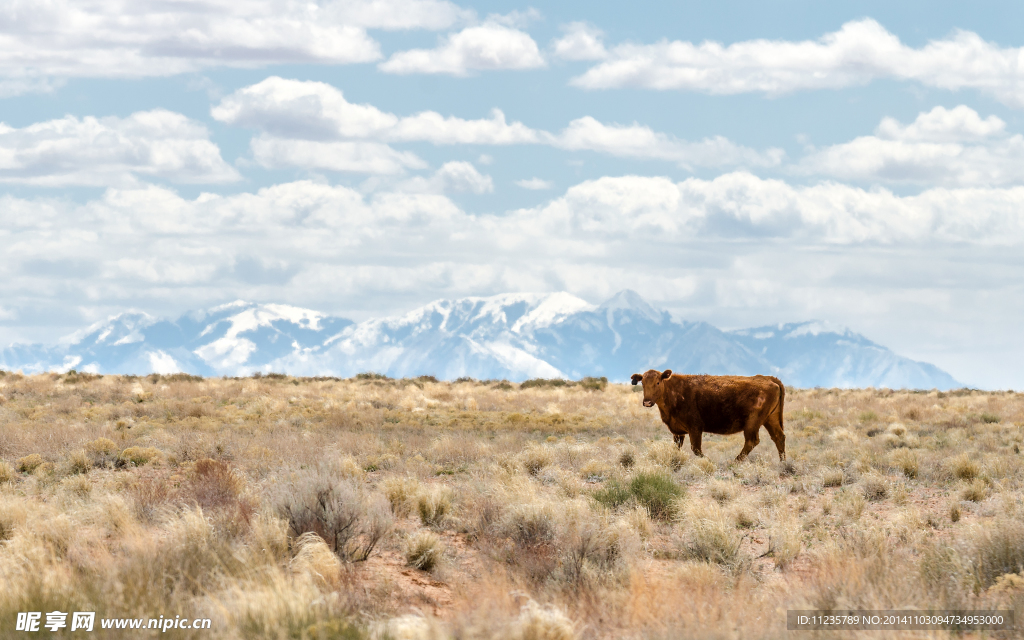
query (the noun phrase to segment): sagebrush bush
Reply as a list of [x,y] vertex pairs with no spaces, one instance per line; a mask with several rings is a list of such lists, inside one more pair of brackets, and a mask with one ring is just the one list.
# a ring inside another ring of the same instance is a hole
[[368,496],[358,484],[347,478],[341,478],[322,469],[318,469],[300,475],[287,484],[286,489],[278,494],[277,510],[288,522],[292,534],[297,538],[307,533],[316,533],[340,559],[346,562],[357,562],[366,560],[376,547],[391,531],[393,521],[389,509],[380,501]]

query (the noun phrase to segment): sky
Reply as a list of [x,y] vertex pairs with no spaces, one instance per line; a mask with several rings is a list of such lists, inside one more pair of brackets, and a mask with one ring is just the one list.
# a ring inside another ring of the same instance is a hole
[[439,298],[565,290],[595,304],[628,287],[679,318],[729,329],[817,319],[847,327],[903,355],[936,364],[967,385],[993,389],[1024,388],[1024,123],[1024,5],[1016,3],[766,1],[587,3],[450,2],[443,0],[50,0],[7,0],[0,13],[0,343],[51,341],[123,310],[168,317],[238,299],[293,304],[358,320],[404,312]]

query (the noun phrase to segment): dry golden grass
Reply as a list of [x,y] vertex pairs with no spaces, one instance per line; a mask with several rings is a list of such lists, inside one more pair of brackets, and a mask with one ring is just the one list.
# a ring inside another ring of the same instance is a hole
[[[643,408],[634,387],[622,385],[533,386],[420,379],[299,380],[282,376],[240,379],[0,374],[0,621],[9,629],[19,611],[97,611],[97,617],[212,617],[212,631],[168,631],[168,637],[273,638],[787,638],[785,609],[1013,608],[1024,621],[1024,394],[795,390],[787,391],[787,463],[781,465],[766,438],[745,463],[734,463],[742,437],[704,436],[704,460],[675,448],[656,411]],[[96,631],[93,637],[125,637],[124,631]]]

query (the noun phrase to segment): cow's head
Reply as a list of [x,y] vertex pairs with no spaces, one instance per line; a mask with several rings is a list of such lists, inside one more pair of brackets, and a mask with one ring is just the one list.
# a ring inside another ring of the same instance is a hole
[[635,385],[642,382],[644,395],[643,402],[643,406],[648,407],[652,407],[663,397],[664,389],[664,382],[673,374],[669,368],[662,372],[653,369],[641,374],[633,374],[631,377],[632,384]]

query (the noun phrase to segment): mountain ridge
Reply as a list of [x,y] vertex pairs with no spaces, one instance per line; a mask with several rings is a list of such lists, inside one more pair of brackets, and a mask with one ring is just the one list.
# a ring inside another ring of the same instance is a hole
[[179,371],[206,376],[236,375],[276,371],[294,375],[347,377],[370,370],[394,377],[433,375],[447,380],[467,376],[481,379],[574,378],[601,376],[624,382],[632,373],[650,368],[672,368],[675,372],[748,375],[772,373],[794,387],[829,387],[952,388],[964,386],[936,366],[907,359],[847,328],[814,321],[723,331],[705,322],[678,321],[631,290],[623,290],[597,306],[568,293],[514,293],[434,301],[403,314],[354,322],[348,319],[290,305],[236,301],[184,314],[175,319],[160,319],[139,311],[126,311],[89,326],[51,344],[16,344],[0,351],[0,368],[32,372],[76,369],[100,373],[171,373]]

